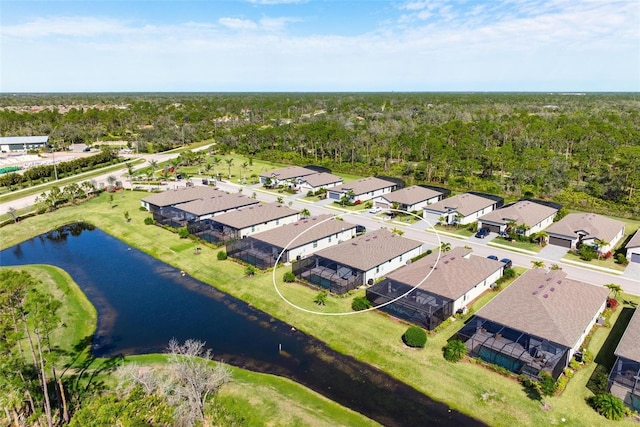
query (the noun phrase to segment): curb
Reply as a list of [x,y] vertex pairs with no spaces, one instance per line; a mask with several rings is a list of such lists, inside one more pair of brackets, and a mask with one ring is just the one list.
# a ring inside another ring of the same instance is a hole
[[621,271],[615,270],[604,267],[594,266],[596,265],[591,265],[578,261],[561,259],[560,262],[580,267],[587,269],[590,269],[616,275],[621,275],[625,272]]
[[515,248],[505,245],[498,244],[498,243],[489,242],[488,241],[487,246],[491,246],[506,250],[512,251],[513,252],[517,252],[529,255],[538,256],[539,256],[539,252],[530,251],[525,249]]

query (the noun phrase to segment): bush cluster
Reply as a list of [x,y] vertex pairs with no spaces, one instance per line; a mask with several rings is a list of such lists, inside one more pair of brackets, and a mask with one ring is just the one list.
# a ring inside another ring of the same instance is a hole
[[284,282],[290,283],[295,282],[296,278],[296,277],[293,272],[289,271],[288,271],[284,273],[283,278]]
[[352,309],[355,311],[359,311],[371,308],[371,304],[369,300],[365,297],[361,297],[355,297],[352,302]]
[[427,340],[427,336],[425,330],[417,326],[410,326],[407,330],[402,337],[403,342],[408,346],[418,348],[423,348],[426,344]]
[[227,259],[227,255],[226,251],[222,250],[217,253],[217,259],[222,261]]

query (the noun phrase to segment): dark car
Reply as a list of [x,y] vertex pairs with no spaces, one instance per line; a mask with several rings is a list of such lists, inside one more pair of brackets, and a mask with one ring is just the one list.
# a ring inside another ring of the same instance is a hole
[[83,150],[83,152],[90,152],[91,150],[91,148],[87,146],[87,148],[86,146]]
[[490,255],[486,258],[493,260],[498,261],[499,258],[497,256],[493,255]]
[[358,236],[362,235],[366,233],[366,227],[361,225],[356,225],[356,235]]
[[512,265],[512,260],[511,260],[507,258],[504,258],[500,260],[500,261],[505,264],[505,269],[510,268],[511,268],[513,264]]
[[489,234],[489,229],[485,227],[481,227],[475,235],[476,238],[481,238],[483,239],[485,237]]

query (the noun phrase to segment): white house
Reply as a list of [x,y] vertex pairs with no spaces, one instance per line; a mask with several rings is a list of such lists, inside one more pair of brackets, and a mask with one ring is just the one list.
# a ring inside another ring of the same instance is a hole
[[329,189],[338,186],[342,184],[343,182],[342,178],[332,174],[324,172],[316,173],[302,177],[296,179],[297,186],[302,190],[306,192],[311,191],[316,192],[323,188]]
[[422,252],[422,243],[402,237],[388,230],[383,228],[317,252],[308,258],[294,262],[292,268],[293,273],[299,278],[328,289],[334,293],[343,294],[360,286],[371,285],[378,279],[407,263]]
[[409,212],[416,211],[420,211],[426,206],[441,201],[444,195],[443,192],[417,185],[408,187],[377,197],[374,201],[376,206],[385,209],[392,208],[396,204],[400,210]]
[[15,136],[13,137],[0,137],[0,151],[5,152],[25,151],[32,150],[39,150],[48,146],[49,136]]
[[484,227],[489,229],[490,232],[502,233],[506,232],[510,224],[523,225],[527,227],[519,231],[523,235],[527,236],[540,231],[552,224],[558,209],[528,200],[522,200],[485,214],[478,219],[478,228]]
[[636,263],[640,263],[640,230],[638,230],[626,245],[626,257],[628,261]]
[[259,204],[242,208],[235,211],[216,216],[210,220],[213,228],[222,234],[222,241],[226,241],[243,238],[257,233],[295,222],[299,220],[299,212],[291,209],[278,203],[270,203],[268,204]]
[[[549,226],[546,230],[549,237],[549,243],[555,245],[574,249],[580,244],[586,244],[592,246],[596,246],[601,253],[605,253],[612,249],[625,236],[625,223],[621,221],[616,220],[600,215],[592,213],[573,213],[567,215],[560,220]],[[607,243],[602,245],[603,241]]]
[[480,217],[494,210],[502,202],[496,200],[469,193],[463,193],[442,200],[424,207],[423,210],[423,217],[433,225],[439,223],[444,216],[444,223],[451,224],[458,223],[463,225],[471,223],[475,221]]
[[339,202],[343,196],[346,196],[350,203],[356,203],[357,201],[364,202],[392,192],[398,187],[396,183],[375,177],[369,177],[330,188],[328,191],[328,198]]
[[263,269],[274,266],[279,257],[279,262],[284,263],[305,258],[314,253],[321,250],[351,239],[356,236],[356,225],[337,219],[327,213],[316,217],[299,219],[299,221],[266,231],[260,232],[246,238],[227,243],[227,254],[232,257],[237,258]]
[[[373,306],[383,306],[382,310],[402,319],[415,323],[429,330],[433,330],[445,320],[466,307],[494,284],[503,274],[504,266],[502,262],[478,256],[472,255],[470,249],[456,247],[449,252],[440,254],[438,250],[417,261],[388,274],[384,280],[367,289],[367,297]],[[405,294],[407,295],[390,304],[384,305],[390,301],[395,300]]]
[[290,166],[287,167],[269,171],[259,175],[260,183],[263,185],[269,185],[274,187],[282,185],[288,185],[295,184],[296,180],[303,177],[317,173],[316,171],[298,166]]

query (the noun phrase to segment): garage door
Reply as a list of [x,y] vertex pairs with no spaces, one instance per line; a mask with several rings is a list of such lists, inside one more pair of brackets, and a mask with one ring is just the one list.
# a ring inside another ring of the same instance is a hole
[[500,233],[500,226],[489,224],[483,222],[482,225],[484,227],[488,228],[490,232],[496,233]]
[[631,256],[630,261],[636,263],[640,263],[640,253],[632,253]]
[[550,236],[549,239],[549,243],[552,245],[560,246],[562,247],[571,248],[571,240],[564,239]]
[[375,206],[384,209],[388,209],[390,207],[388,203],[377,201],[376,200]]
[[339,200],[340,198],[341,193],[339,192],[333,192],[329,191],[329,198],[332,199]]

